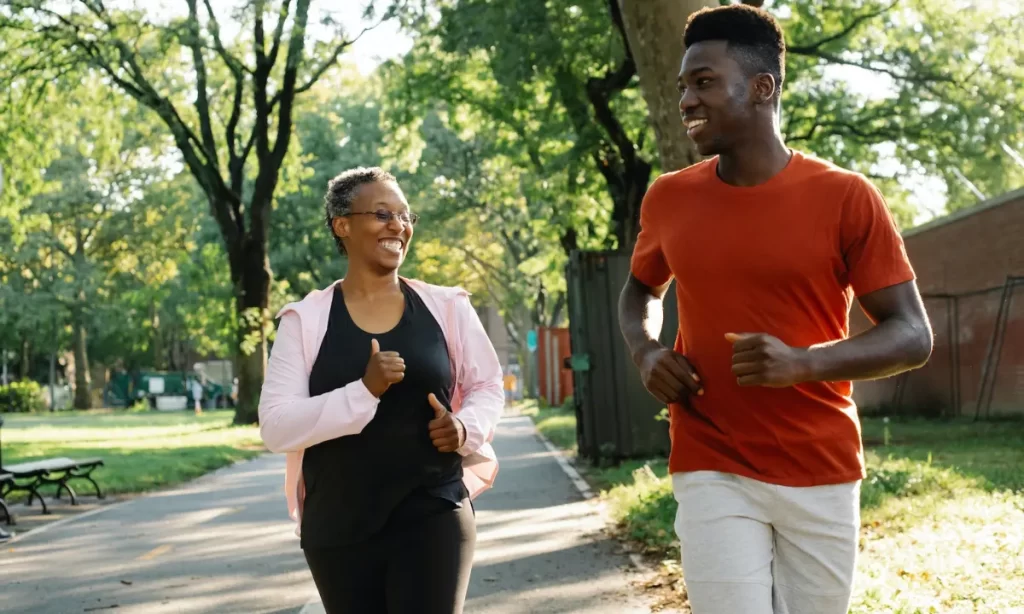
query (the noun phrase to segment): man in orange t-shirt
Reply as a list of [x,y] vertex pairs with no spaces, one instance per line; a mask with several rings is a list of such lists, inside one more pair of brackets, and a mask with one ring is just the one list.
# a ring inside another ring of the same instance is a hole
[[[838,614],[848,609],[857,549],[860,480],[865,476],[859,424],[850,381],[885,377],[924,365],[931,352],[931,330],[901,238],[880,192],[863,176],[787,148],[779,134],[778,109],[784,74],[784,39],[778,24],[764,11],[738,5],[703,10],[690,17],[684,37],[686,50],[679,78],[683,122],[701,154],[714,157],[683,170],[662,175],[652,184],[642,204],[640,233],[619,307],[621,329],[649,392],[670,406],[671,470],[678,507],[676,529],[680,538],[684,576],[694,614]],[[659,345],[662,299],[673,277],[678,298],[679,332],[673,349]],[[861,335],[849,337],[849,313],[855,295],[876,326]]]

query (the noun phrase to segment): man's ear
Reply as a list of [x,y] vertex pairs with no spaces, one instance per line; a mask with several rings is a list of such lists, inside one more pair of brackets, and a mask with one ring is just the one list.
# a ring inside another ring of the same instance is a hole
[[770,102],[776,96],[777,86],[774,76],[768,73],[762,73],[757,75],[754,82],[755,98],[758,103],[765,104]]

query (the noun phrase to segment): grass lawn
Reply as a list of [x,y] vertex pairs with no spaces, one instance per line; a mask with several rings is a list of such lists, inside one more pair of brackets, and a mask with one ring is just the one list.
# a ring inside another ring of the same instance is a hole
[[[255,456],[264,451],[257,426],[232,427],[233,411],[208,411],[199,417],[190,412],[137,412],[96,410],[85,412],[61,412],[54,414],[3,414],[5,422],[2,431],[2,452],[4,465],[58,456],[103,458],[106,465],[95,470],[93,476],[106,493],[135,493],[184,482],[226,465]],[[78,488],[84,496],[91,494],[89,485],[78,484]],[[24,500],[24,493],[9,495],[9,500]]]
[[[896,420],[885,423],[879,418],[863,419],[868,477],[862,484],[862,518],[861,549],[851,613],[931,614],[1024,612],[1024,421],[995,422]],[[626,462],[611,468],[579,467],[591,484],[601,491],[623,537],[658,559],[668,577],[679,578],[678,546],[673,529],[675,505],[665,459]],[[559,409],[537,409],[535,419],[549,431],[575,437],[574,416]]]
[[534,400],[525,400],[518,405],[521,414],[530,416],[540,432],[550,440],[554,445],[575,455],[577,451],[576,432],[576,420],[575,413],[567,408],[543,406],[539,404]]

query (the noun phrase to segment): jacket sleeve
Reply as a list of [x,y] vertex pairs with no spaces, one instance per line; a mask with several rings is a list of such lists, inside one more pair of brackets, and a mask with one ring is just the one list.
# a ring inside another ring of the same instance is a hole
[[302,343],[301,318],[293,310],[282,316],[268,365],[259,403],[259,416],[261,437],[268,449],[274,452],[294,452],[340,436],[359,434],[374,417],[379,401],[365,386],[361,380],[357,380],[331,392],[314,397],[309,396],[309,371],[305,365]]
[[466,443],[457,451],[463,455],[471,455],[492,439],[505,404],[502,368],[496,352],[467,296],[463,295],[456,300],[456,315],[459,335],[462,348],[460,383],[461,408],[457,416],[466,428]]

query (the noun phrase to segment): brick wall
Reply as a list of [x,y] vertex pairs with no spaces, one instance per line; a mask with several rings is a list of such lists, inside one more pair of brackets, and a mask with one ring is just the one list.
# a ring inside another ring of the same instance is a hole
[[1024,276],[1024,188],[992,200],[973,208],[910,230],[904,233],[908,253],[917,272],[922,293],[958,294],[1001,286],[1008,275]]
[[[855,399],[864,412],[890,405],[897,399],[903,411],[926,413],[956,413],[973,415],[982,380],[982,375],[1003,292],[1002,288],[1008,276],[1024,276],[1024,188],[905,232],[904,238],[935,333],[935,351],[927,366],[905,377],[855,384]],[[1018,285],[1011,294],[1007,321],[993,386],[992,413],[1024,413],[1024,286]],[[856,305],[851,314],[851,332],[860,332],[870,325]],[[954,295],[957,299],[937,297],[933,295]]]

